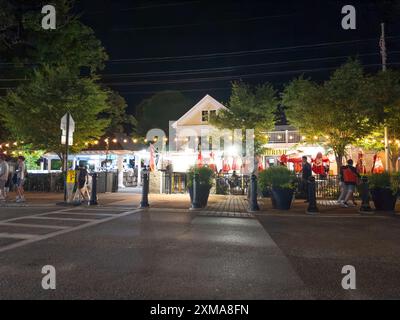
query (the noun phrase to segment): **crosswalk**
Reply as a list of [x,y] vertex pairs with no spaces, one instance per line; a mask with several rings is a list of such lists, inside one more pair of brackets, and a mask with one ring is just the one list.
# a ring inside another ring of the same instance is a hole
[[44,212],[29,214],[19,215],[15,217],[2,219],[2,213],[0,210],[0,253],[9,250],[35,242],[54,237],[63,234],[86,228],[138,212],[141,209],[136,209],[120,207],[114,208],[110,207],[84,208],[77,207],[73,208],[66,208],[51,210],[44,210]]

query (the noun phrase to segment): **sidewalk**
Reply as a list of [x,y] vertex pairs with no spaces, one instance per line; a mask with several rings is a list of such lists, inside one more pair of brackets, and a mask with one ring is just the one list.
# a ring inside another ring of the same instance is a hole
[[[210,195],[207,207],[201,211],[205,213],[217,213],[221,216],[227,215],[227,216],[250,217],[247,211],[248,203],[246,196]],[[63,201],[63,193],[50,193],[28,192],[26,194],[27,203],[15,203],[15,194],[10,192],[7,202],[0,202],[0,208],[5,207],[43,207],[54,206],[58,203]],[[149,200],[150,208],[174,209],[185,210],[191,207],[189,194],[149,194]],[[122,192],[120,193],[102,193],[98,195],[98,200],[99,206],[129,207],[136,208],[139,206],[141,199],[141,193],[136,193]],[[270,198],[259,198],[258,203],[261,210],[256,214],[277,214],[304,215],[308,204],[299,198],[293,201],[291,209],[286,211],[273,209]],[[317,205],[319,210],[318,214],[327,215],[360,215],[359,211],[360,201],[357,207],[344,208],[329,200],[318,200]],[[397,208],[397,212],[400,212],[400,202],[398,202]],[[372,214],[387,215],[391,213],[374,213]],[[372,201],[370,206],[373,207]]]

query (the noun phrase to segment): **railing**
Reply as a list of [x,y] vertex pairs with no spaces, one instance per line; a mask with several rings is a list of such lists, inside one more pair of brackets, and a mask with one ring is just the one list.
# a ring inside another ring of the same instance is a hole
[[187,191],[187,177],[186,173],[173,172],[169,172],[165,171],[164,173],[163,171],[162,188],[162,192],[167,194],[186,193]]
[[232,174],[225,174],[217,177],[216,180],[216,194],[221,194],[225,195],[229,194],[236,195],[243,195],[247,194],[248,187],[250,182],[250,177],[246,175],[236,175],[236,177],[233,177]]
[[[327,176],[320,175],[316,175],[316,197],[319,199],[338,199],[341,191],[340,188],[340,179],[338,175],[325,175]],[[300,176],[297,176],[296,198],[301,199],[305,199],[304,189],[303,182]],[[357,187],[354,193],[354,197],[359,197],[358,188]]]
[[[30,192],[64,192],[64,177],[63,173],[43,173],[39,174],[35,173],[29,173],[26,179],[24,186],[24,190]],[[106,187],[108,192],[118,192],[118,172],[108,172],[107,174],[104,172],[99,172],[97,182],[97,192],[102,193],[106,192]],[[15,188],[10,180],[11,184],[10,189],[14,190]],[[106,181],[106,175],[107,177],[107,184]]]

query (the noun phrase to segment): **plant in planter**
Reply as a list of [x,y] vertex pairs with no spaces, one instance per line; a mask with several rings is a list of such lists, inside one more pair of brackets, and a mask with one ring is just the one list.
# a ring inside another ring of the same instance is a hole
[[210,168],[205,166],[199,168],[197,167],[191,167],[187,173],[188,179],[188,184],[187,184],[190,196],[191,201],[193,204],[193,186],[194,174],[198,174],[199,183],[197,191],[198,193],[198,197],[199,203],[201,207],[205,207],[208,201],[210,190],[213,184],[214,175],[214,171]]
[[290,209],[293,198],[293,195],[295,190],[294,181],[296,177],[294,173],[284,166],[274,166],[260,172],[258,180],[261,192],[264,193],[269,189],[271,193],[271,199],[273,207],[277,209],[286,210]]
[[376,210],[381,211],[394,211],[395,209],[396,201],[399,194],[400,178],[399,173],[395,173],[391,174],[386,172],[379,174],[373,174],[368,176],[369,180],[369,185],[370,191]]

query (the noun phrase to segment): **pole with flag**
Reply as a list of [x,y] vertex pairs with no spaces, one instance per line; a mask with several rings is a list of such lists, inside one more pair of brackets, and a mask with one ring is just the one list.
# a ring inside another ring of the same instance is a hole
[[[386,51],[385,34],[385,23],[381,23],[381,35],[379,43],[380,48],[380,52],[382,60],[382,71],[385,72],[386,70],[387,55]],[[384,127],[384,139],[385,159],[385,168],[388,172],[389,170],[389,154],[388,133],[388,129],[386,125]]]

